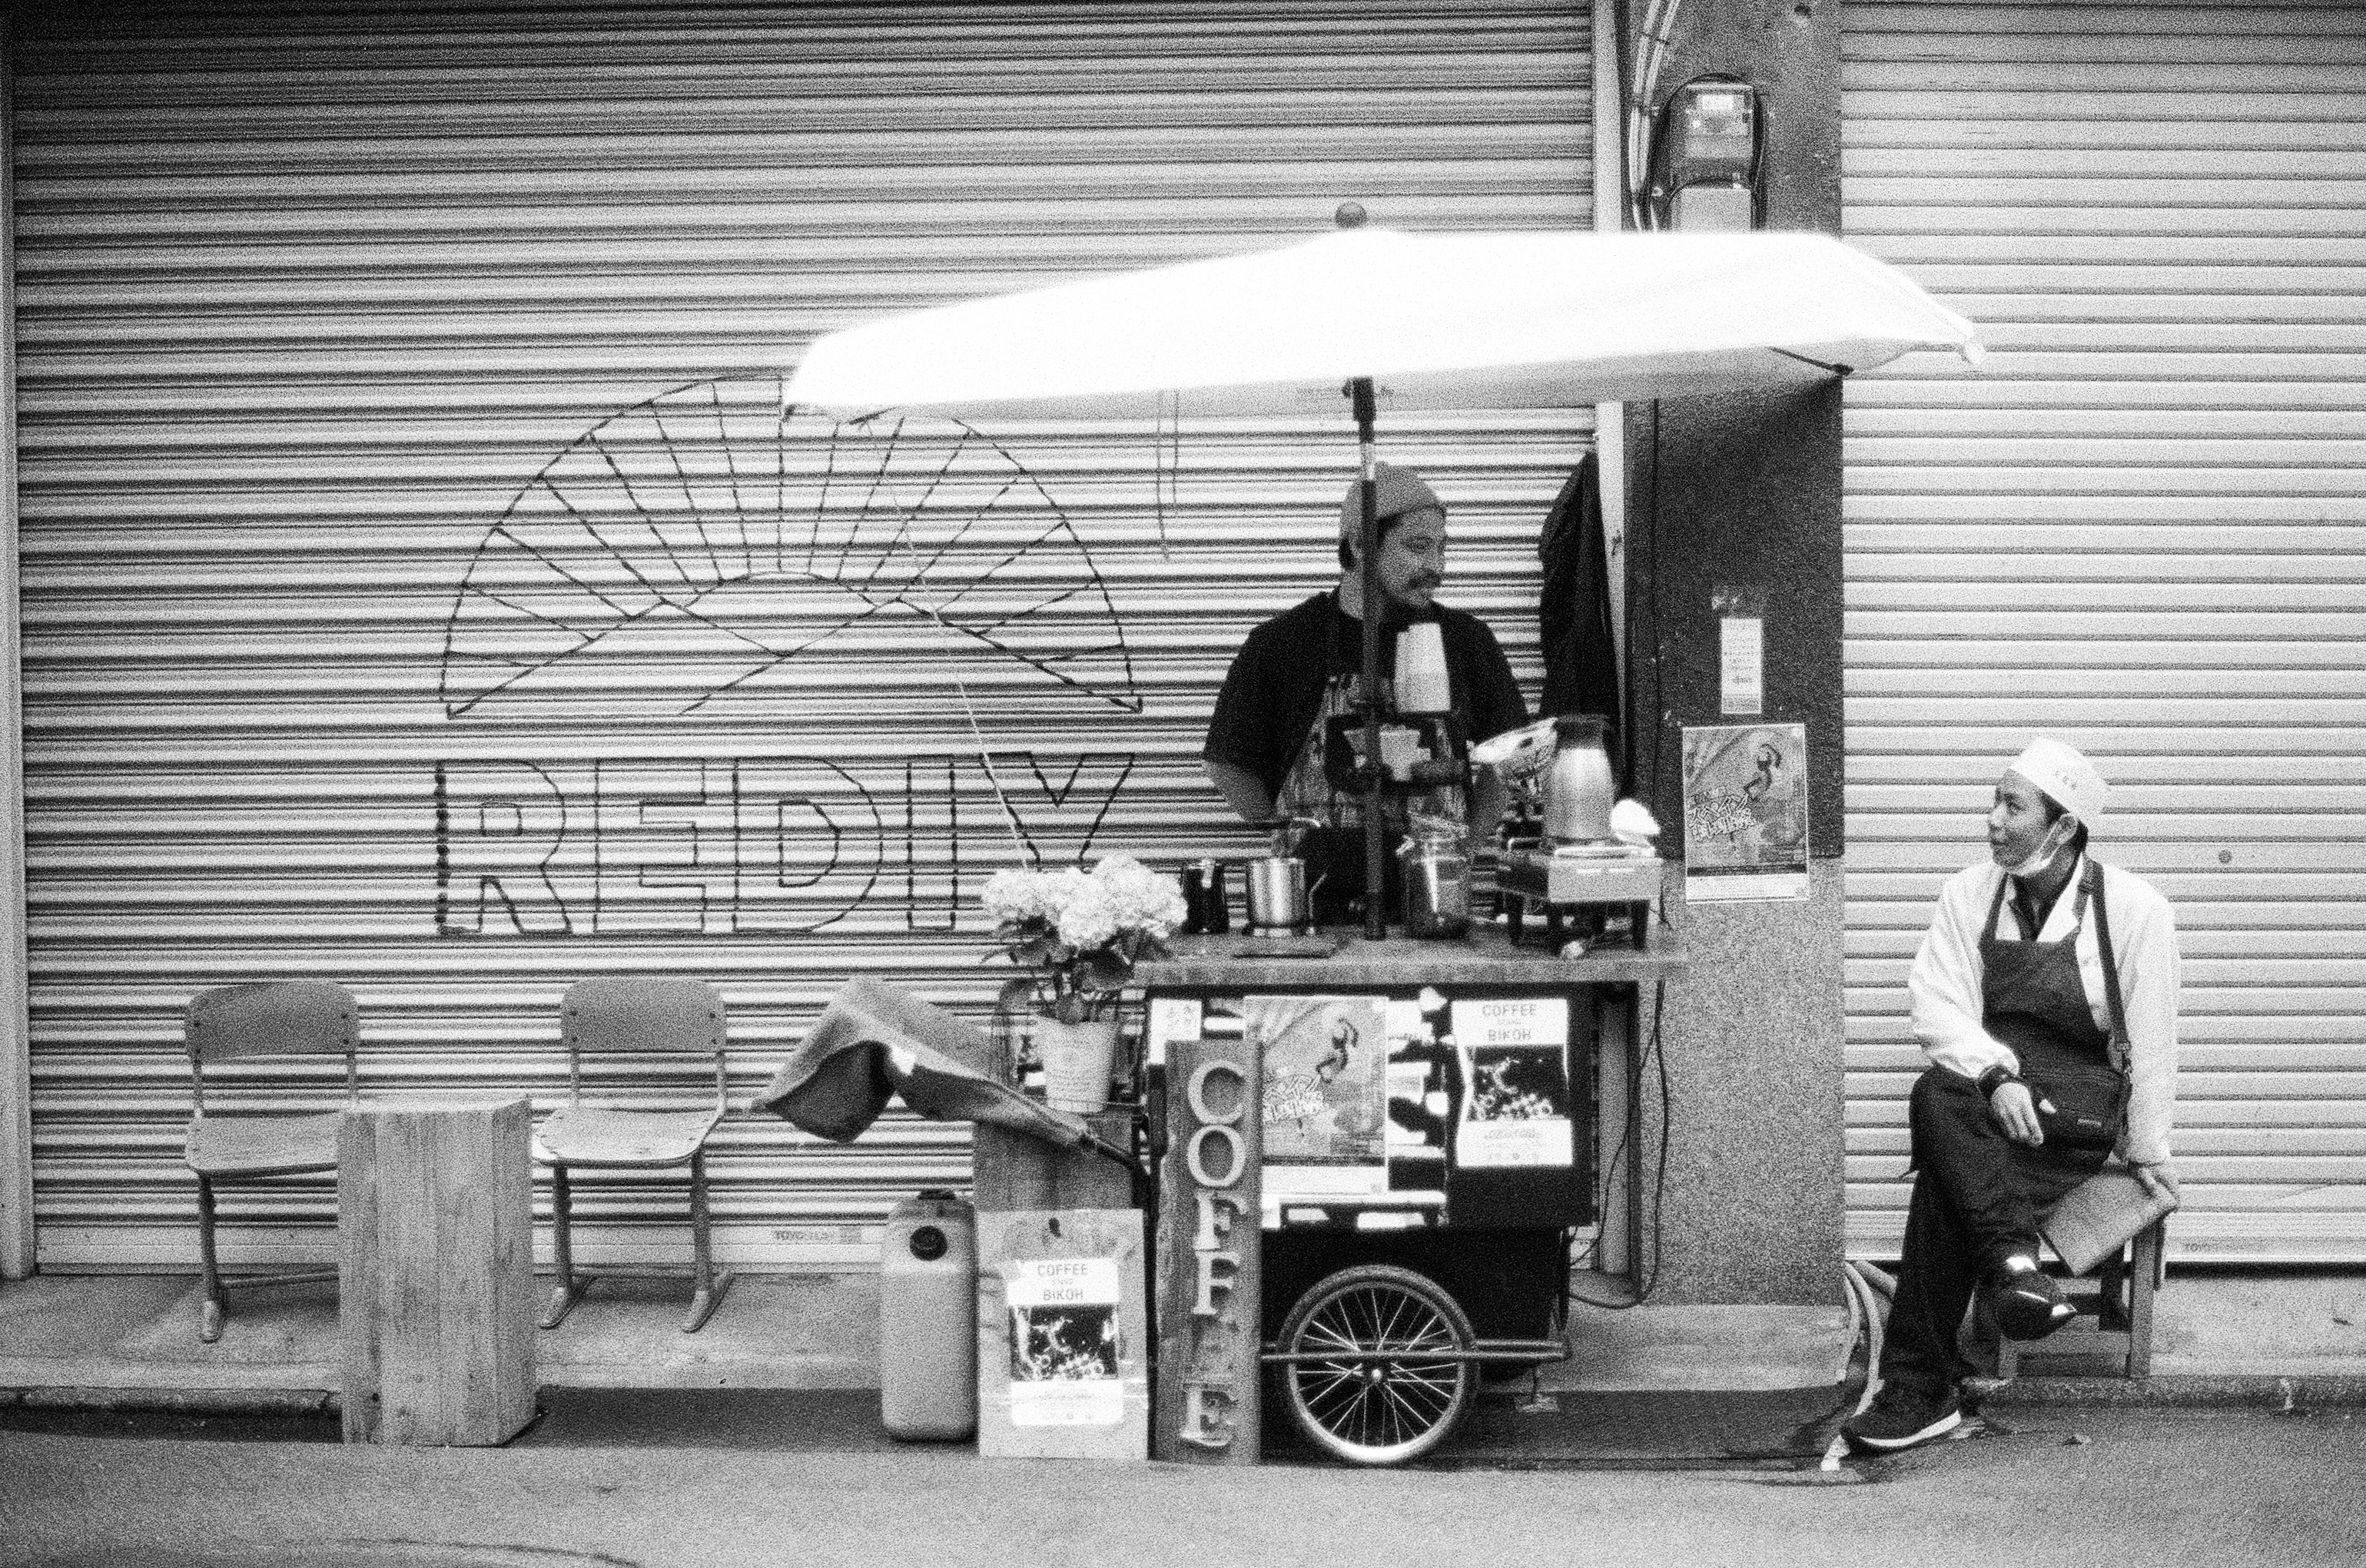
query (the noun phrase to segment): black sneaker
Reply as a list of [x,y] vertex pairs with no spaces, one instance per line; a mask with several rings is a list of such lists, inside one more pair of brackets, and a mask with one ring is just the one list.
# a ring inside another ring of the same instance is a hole
[[1985,1305],[1990,1316],[2003,1336],[2018,1341],[2041,1340],[2076,1315],[2076,1309],[2067,1302],[2058,1282],[2042,1271],[2032,1258],[2019,1256],[2009,1259],[1993,1272],[1985,1289]]
[[1884,1452],[1903,1450],[1935,1439],[1956,1428],[1962,1422],[1961,1409],[1954,1394],[1928,1395],[1885,1383],[1869,1408],[1842,1425],[1842,1433],[1852,1446],[1859,1450]]

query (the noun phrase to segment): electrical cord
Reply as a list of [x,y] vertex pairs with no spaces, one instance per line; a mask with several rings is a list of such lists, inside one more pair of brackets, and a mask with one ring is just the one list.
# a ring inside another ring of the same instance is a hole
[[1615,20],[1618,43],[1618,64],[1629,129],[1620,162],[1628,221],[1638,230],[1657,229],[1656,217],[1645,197],[1648,182],[1652,106],[1662,71],[1667,63],[1680,0],[1649,0],[1636,37],[1627,31],[1626,7],[1618,6]]
[[1895,1283],[1878,1270],[1853,1260],[1843,1260],[1842,1280],[1851,1310],[1851,1345],[1861,1333],[1866,1342],[1866,1376],[1865,1387],[1851,1415],[1863,1413],[1871,1404],[1880,1385],[1879,1366],[1886,1333],[1885,1301],[1894,1294]]
[[[1662,1130],[1653,1185],[1649,1232],[1649,1267],[1639,1268],[1636,1292],[1630,1299],[1611,1301],[1576,1291],[1566,1271],[1563,1275],[1563,1310],[1572,1302],[1607,1310],[1628,1310],[1644,1303],[1657,1286],[1662,1257],[1663,1199],[1673,1126],[1669,1072],[1663,1045],[1664,980],[1654,983],[1654,1002],[1651,1034],[1645,1055],[1646,1062],[1656,1062],[1662,1116]],[[1617,1167],[1629,1154],[1627,1127],[1622,1127],[1620,1138],[1606,1166],[1597,1193],[1596,1214],[1604,1212]],[[1628,1120],[1628,1126],[1640,1127],[1641,1118],[1639,1112]],[[1588,1257],[1598,1251],[1599,1238],[1587,1249]],[[1639,1254],[1643,1249],[1643,1238],[1634,1238]]]
[[[1881,1386],[1879,1369],[1886,1331],[1883,1301],[1895,1295],[1895,1282],[1880,1270],[1852,1260],[1842,1260],[1842,1281],[1851,1319],[1849,1344],[1853,1348],[1861,1333],[1866,1343],[1866,1371],[1865,1385],[1844,1422],[1869,1409]],[[1846,1436],[1835,1430],[1821,1457],[1819,1469],[1826,1473],[1838,1472],[1850,1446]]]

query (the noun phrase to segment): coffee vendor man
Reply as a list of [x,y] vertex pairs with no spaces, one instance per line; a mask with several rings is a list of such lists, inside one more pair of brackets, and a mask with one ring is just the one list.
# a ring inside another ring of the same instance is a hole
[[[1355,712],[1351,691],[1360,671],[1363,605],[1360,481],[1351,481],[1342,506],[1338,584],[1256,626],[1236,655],[1220,694],[1202,753],[1208,773],[1233,809],[1253,824],[1286,814],[1316,822],[1301,843],[1316,922],[1341,924],[1360,917],[1364,876],[1361,796],[1332,782],[1346,770],[1325,766],[1327,719]],[[1403,626],[1432,622],[1439,628],[1453,711],[1461,719],[1466,741],[1495,735],[1527,722],[1525,702],[1496,638],[1477,617],[1434,602],[1445,575],[1447,513],[1430,486],[1412,470],[1384,462],[1376,465],[1378,554],[1384,676],[1395,668],[1395,641]],[[1483,769],[1474,790],[1447,787],[1411,795],[1391,790],[1387,869],[1393,879],[1395,846],[1409,812],[1448,816],[1463,823],[1475,848],[1493,834],[1508,796],[1493,772]]]

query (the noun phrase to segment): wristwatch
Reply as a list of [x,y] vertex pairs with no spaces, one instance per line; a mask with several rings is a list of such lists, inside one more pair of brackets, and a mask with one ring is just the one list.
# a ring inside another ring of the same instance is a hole
[[1990,1098],[2002,1083],[2021,1081],[2018,1074],[2011,1068],[2000,1064],[1991,1067],[1982,1072],[1976,1081],[1978,1089],[1984,1098]]

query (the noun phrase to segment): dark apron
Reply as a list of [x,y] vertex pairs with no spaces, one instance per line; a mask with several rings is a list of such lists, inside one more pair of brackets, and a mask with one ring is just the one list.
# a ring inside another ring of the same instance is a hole
[[[1999,941],[1993,933],[2011,879],[2002,879],[1977,942],[1982,966],[1983,1028],[2015,1052],[2034,1097],[2047,1096],[2049,1086],[2060,1086],[2063,1101],[2071,1100],[2070,1088],[2124,1082],[2124,1070],[2113,1047],[2113,1034],[2094,1025],[2075,947],[2101,868],[2090,860],[2079,881],[2071,932],[2056,943]],[[2104,1164],[2110,1147],[2073,1147],[2050,1126],[2046,1143],[2035,1148],[2012,1144],[2012,1164],[2024,1195],[2037,1207],[2048,1206]]]
[[[1301,834],[1296,853],[1305,862],[1312,915],[1318,925],[1352,924],[1362,920],[1366,873],[1361,796],[1339,790],[1331,779],[1348,761],[1329,756],[1332,721],[1357,711],[1354,697],[1359,675],[1343,673],[1338,616],[1335,610],[1326,631],[1324,695],[1277,795],[1276,815],[1301,817],[1319,824]],[[1443,786],[1413,796],[1393,790],[1383,794],[1383,910],[1392,914],[1400,907],[1402,872],[1396,856],[1411,809],[1460,822],[1468,818],[1468,804],[1459,790]]]

